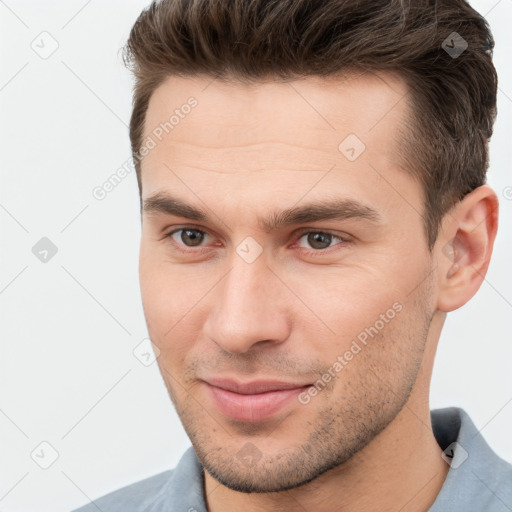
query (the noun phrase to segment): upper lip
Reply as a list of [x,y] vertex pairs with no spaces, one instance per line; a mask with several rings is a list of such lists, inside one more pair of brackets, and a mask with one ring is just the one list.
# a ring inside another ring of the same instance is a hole
[[242,383],[232,379],[222,378],[209,378],[202,380],[213,386],[217,387],[240,394],[254,394],[267,392],[271,391],[293,389],[304,387],[310,385],[301,383],[287,382],[275,380],[258,380]]

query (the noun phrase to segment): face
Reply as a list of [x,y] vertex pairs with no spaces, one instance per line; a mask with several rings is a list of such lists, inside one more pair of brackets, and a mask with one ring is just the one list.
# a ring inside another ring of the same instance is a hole
[[229,488],[246,492],[280,491],[298,486],[345,462],[375,438],[401,412],[415,384],[435,306],[431,260],[423,227],[423,194],[420,184],[399,166],[398,129],[407,115],[405,84],[391,75],[366,74],[349,78],[311,78],[286,83],[230,84],[207,78],[170,78],[153,93],[147,113],[144,136],[149,149],[142,163],[143,226],[140,256],[140,280],[143,304],[150,337],[160,353],[157,361],[171,398],[198,457],[208,473]]

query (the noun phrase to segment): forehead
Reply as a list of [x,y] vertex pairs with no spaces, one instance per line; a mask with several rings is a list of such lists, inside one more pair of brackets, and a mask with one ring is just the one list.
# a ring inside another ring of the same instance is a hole
[[[394,74],[355,73],[347,76],[324,78],[314,77],[286,82],[271,81],[252,84],[228,83],[209,77],[170,77],[157,88],[150,99],[144,129],[144,140],[154,139],[154,146],[141,162],[143,198],[165,189],[178,187],[191,197],[189,186],[183,183],[183,175],[196,193],[223,193],[223,200],[229,199],[225,193],[230,187],[251,189],[259,187],[260,200],[263,189],[275,191],[275,198],[285,198],[285,190],[293,198],[335,167],[321,185],[326,190],[340,184],[339,178],[345,179],[350,194],[382,184],[382,174],[400,165],[397,143],[399,129],[408,113],[406,99],[408,93],[404,82]],[[316,185],[315,194],[322,190]]]
[[[405,102],[401,101],[407,94],[406,86],[397,75],[390,73],[355,73],[327,78],[313,77],[285,82],[268,81],[251,84],[244,84],[237,82],[225,82],[209,77],[170,77],[157,88],[151,97],[146,115],[144,135],[149,135],[157,127],[171,120],[172,129],[164,132],[165,138],[178,141],[193,134],[195,139],[218,149],[266,141],[279,141],[283,143],[306,146],[323,141],[331,146],[351,131],[370,143],[381,134],[393,135],[388,131],[403,119],[405,112]],[[191,109],[186,106],[192,97],[198,104]]]

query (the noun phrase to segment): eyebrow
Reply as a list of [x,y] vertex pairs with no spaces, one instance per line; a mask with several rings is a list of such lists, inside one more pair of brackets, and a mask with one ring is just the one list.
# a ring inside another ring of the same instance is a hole
[[[338,198],[334,199],[326,199],[272,213],[264,218],[258,217],[258,223],[261,229],[267,233],[287,226],[304,223],[327,220],[336,220],[359,219],[366,220],[376,224],[381,223],[381,217],[377,211],[370,207],[352,199]],[[143,213],[148,214],[167,214],[201,222],[210,222],[210,217],[206,209],[188,204],[180,199],[166,193],[158,192],[143,201]]]

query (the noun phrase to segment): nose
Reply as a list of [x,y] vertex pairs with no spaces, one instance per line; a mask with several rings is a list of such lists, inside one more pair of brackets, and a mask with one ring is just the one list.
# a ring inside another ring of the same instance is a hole
[[226,351],[232,353],[245,353],[258,343],[277,344],[284,342],[289,336],[290,328],[288,311],[291,303],[290,292],[276,275],[275,271],[268,266],[263,254],[254,262],[248,263],[235,253],[230,270],[215,288],[215,294],[211,297],[215,303],[203,327],[205,335]]

